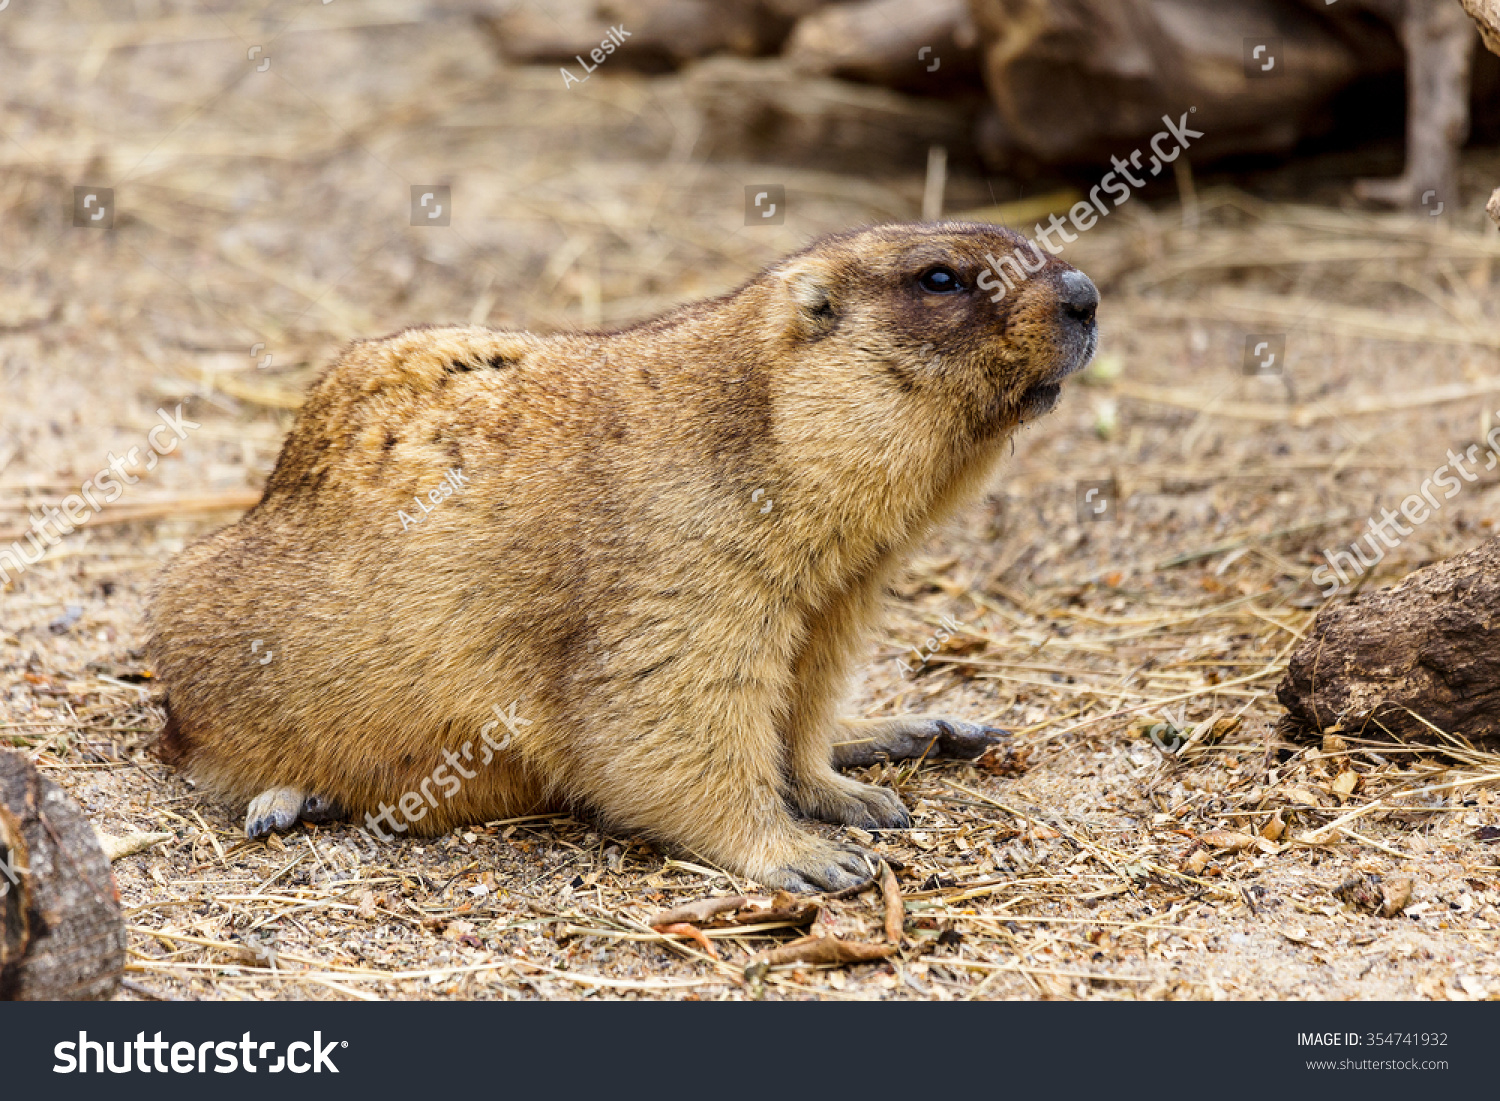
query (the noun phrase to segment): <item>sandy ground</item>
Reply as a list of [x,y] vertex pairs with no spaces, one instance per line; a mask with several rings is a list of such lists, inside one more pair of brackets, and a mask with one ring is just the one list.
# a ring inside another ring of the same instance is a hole
[[[372,844],[350,826],[305,827],[264,844],[243,842],[241,809],[206,800],[148,752],[161,719],[140,650],[142,601],[154,572],[188,540],[234,518],[266,476],[304,384],[344,341],[430,320],[550,329],[626,321],[736,283],[819,232],[919,213],[922,165],[851,174],[736,159],[675,78],[601,74],[567,90],[554,69],[505,69],[464,19],[413,22],[406,4],[272,4],[261,15],[141,4],[129,23],[80,2],[61,15],[0,16],[0,130],[0,543],[146,437],[163,407],[200,425],[92,520],[0,590],[0,736],[66,787],[108,835],[167,835],[113,865],[130,924],[127,998],[1483,998],[1500,996],[1497,758],[1461,742],[1414,750],[1367,730],[1312,744],[1282,738],[1273,687],[1322,598],[1310,571],[1492,425],[1500,397],[1500,240],[1481,215],[1500,157],[1480,151],[1468,158],[1463,202],[1435,220],[1354,210],[1339,164],[1135,200],[1064,253],[1102,286],[1102,355],[1052,416],[1024,430],[990,495],[932,541],[903,584],[849,706],[862,715],[933,711],[1013,729],[1010,750],[980,763],[882,766],[867,778],[897,787],[916,814],[913,829],[857,837],[898,864],[906,918],[899,954],[853,967],[745,967],[813,926],[851,941],[884,942],[880,893],[824,901],[815,911],[687,939],[649,929],[657,911],[754,886],[565,817],[487,824],[421,843]],[[1484,471],[1385,558],[1362,583],[1378,586],[1490,535],[1500,473]],[[1016,192],[958,166],[947,209],[971,212]],[[745,186],[785,186],[785,224],[745,226]],[[114,189],[109,231],[73,226],[74,187]],[[412,187],[449,186],[451,226],[411,226]],[[1283,372],[1247,377],[1245,348],[1279,336]],[[1398,917],[1370,911],[1404,881],[1412,896]]]

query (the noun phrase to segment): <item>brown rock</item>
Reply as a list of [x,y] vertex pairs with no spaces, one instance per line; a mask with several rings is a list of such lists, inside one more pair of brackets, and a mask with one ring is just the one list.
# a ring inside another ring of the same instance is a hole
[[1385,882],[1381,888],[1381,898],[1380,915],[1387,917],[1394,917],[1401,913],[1411,902],[1413,891],[1413,881],[1406,877],[1398,877]]

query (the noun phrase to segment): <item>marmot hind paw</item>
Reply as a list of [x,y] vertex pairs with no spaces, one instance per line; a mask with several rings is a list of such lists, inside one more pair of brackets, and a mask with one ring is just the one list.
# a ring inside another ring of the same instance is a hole
[[265,837],[274,831],[289,831],[300,820],[316,823],[337,820],[345,815],[335,800],[318,794],[307,795],[300,789],[292,787],[278,787],[269,789],[252,799],[247,810],[245,829],[247,838],[253,840]]

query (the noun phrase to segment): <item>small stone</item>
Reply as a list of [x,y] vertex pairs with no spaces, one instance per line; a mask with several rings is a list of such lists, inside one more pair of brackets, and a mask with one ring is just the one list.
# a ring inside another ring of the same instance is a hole
[[1399,877],[1391,880],[1382,886],[1382,903],[1380,909],[1381,916],[1394,917],[1400,914],[1411,902],[1413,891],[1413,881],[1407,877]]

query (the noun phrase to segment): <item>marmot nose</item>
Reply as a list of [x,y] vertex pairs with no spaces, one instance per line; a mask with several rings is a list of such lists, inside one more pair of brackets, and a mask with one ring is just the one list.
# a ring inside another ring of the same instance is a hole
[[1086,275],[1076,270],[1065,271],[1060,277],[1061,289],[1061,300],[1064,312],[1071,319],[1086,325],[1093,322],[1099,301],[1099,294],[1096,287]]

